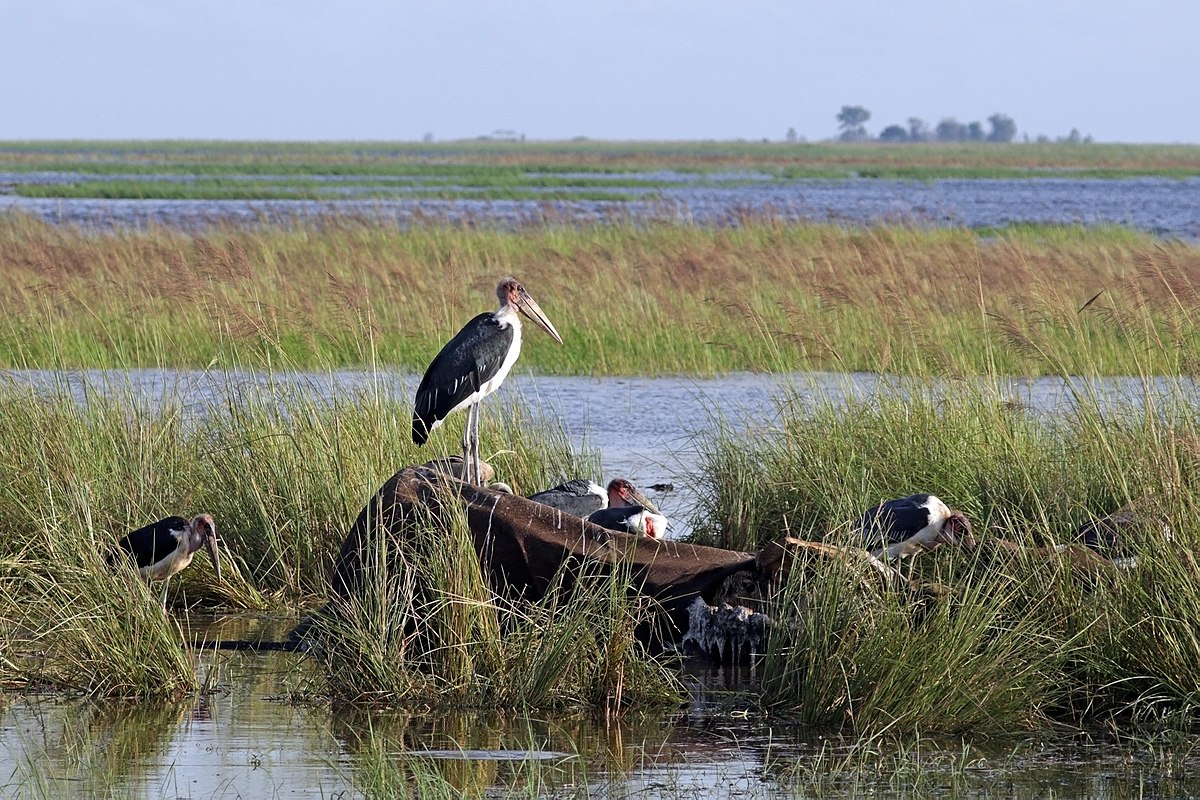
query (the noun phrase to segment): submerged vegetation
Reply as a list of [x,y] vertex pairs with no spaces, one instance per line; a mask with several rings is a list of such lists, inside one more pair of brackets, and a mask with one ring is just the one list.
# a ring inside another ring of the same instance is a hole
[[564,335],[565,347],[532,336],[521,359],[523,367],[558,374],[708,374],[740,370],[822,370],[928,374],[1189,374],[1196,371],[1200,341],[1195,310],[1200,276],[1200,248],[1119,229],[1021,227],[989,232],[795,225],[754,217],[731,229],[625,223],[582,228],[545,226],[509,231],[421,225],[407,230],[337,217],[313,224],[187,234],[160,229],[103,234],[87,233],[10,214],[0,218],[0,262],[7,279],[0,289],[0,366],[21,368],[138,367],[146,366],[296,369],[354,366],[419,370],[463,320],[492,307],[495,278],[509,272],[523,279]]

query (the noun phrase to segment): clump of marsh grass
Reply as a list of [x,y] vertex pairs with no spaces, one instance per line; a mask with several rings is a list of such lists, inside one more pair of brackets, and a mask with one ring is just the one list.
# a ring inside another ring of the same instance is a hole
[[762,669],[763,702],[798,715],[803,722],[820,727],[849,726],[859,731],[916,730],[950,733],[992,727],[1001,729],[1024,725],[1039,716],[1054,687],[1063,653],[1062,643],[1048,637],[1041,615],[1026,607],[1011,586],[974,583],[944,596],[930,598],[856,586],[842,569],[831,566],[794,574],[773,606],[775,623]]
[[784,388],[779,399],[778,427],[744,434],[718,419],[712,435],[696,442],[702,456],[696,483],[701,487],[696,529],[706,542],[731,549],[752,549],[785,533],[818,539],[850,525],[867,508],[881,500],[921,491],[932,492],[985,528],[994,527],[1015,538],[1041,544],[1058,541],[1084,521],[1110,512],[1130,501],[1178,484],[1183,473],[1174,458],[1164,458],[1175,429],[1191,427],[1181,407],[1163,424],[1154,417],[1168,411],[1158,401],[1145,408],[1099,406],[1100,398],[1077,392],[1069,416],[1052,418],[1007,401],[1004,387],[990,382],[940,382],[930,378],[898,379],[863,398],[851,386],[839,397],[811,397],[799,388]]
[[[168,515],[190,515],[206,509],[203,489],[207,480],[202,460],[191,453],[198,454],[195,429],[185,422],[182,399],[164,396],[155,408],[147,401],[117,388],[111,396],[96,387],[85,387],[83,399],[72,397],[72,388],[62,383],[42,393],[30,387],[0,386],[0,454],[6,462],[23,465],[0,490],[0,524],[13,533],[0,544],[3,553],[37,559],[37,551],[22,550],[24,542],[50,540],[49,550],[105,556],[121,535]],[[221,601],[232,607],[262,607],[263,601],[255,586],[244,577],[235,552],[229,561],[226,578],[219,586],[208,560],[202,556],[170,582],[173,597],[185,592],[192,600]],[[227,518],[216,504],[218,533],[224,537]]]
[[81,551],[77,543],[56,535],[43,535],[27,542],[24,551],[7,556],[0,566],[0,669],[5,686],[43,688],[107,696],[174,699],[196,692],[197,685],[191,653],[184,645],[177,625],[166,615],[132,569],[111,570],[94,552]]
[[1137,564],[1105,601],[1111,606],[1095,610],[1105,623],[1097,635],[1098,665],[1093,666],[1094,693],[1115,708],[1125,707],[1143,716],[1164,716],[1178,709],[1188,709],[1193,716],[1200,705],[1200,638],[1195,625],[1188,623],[1200,614],[1200,574],[1194,549],[1178,551],[1174,542],[1152,535],[1135,550]]
[[333,698],[353,703],[418,704],[445,708],[538,707],[621,707],[678,702],[680,686],[664,662],[651,656],[634,636],[634,629],[647,620],[651,609],[628,597],[629,573],[618,569],[607,575],[579,575],[570,594],[552,590],[542,601],[512,601],[496,596],[483,575],[463,510],[456,497],[447,497],[437,510],[420,509],[417,520],[400,537],[380,525],[366,547],[361,590],[348,598],[336,599],[316,620],[313,636],[321,645]]
[[[1146,388],[1145,397],[1103,401],[1084,388],[1075,390],[1071,414],[1051,418],[997,401],[994,386],[916,381],[898,395],[805,404],[801,395],[783,395],[779,429],[752,437],[721,427],[704,447],[699,535],[726,547],[749,550],[785,534],[853,546],[853,520],[878,500],[923,491],[936,494],[974,520],[979,553],[943,549],[918,560],[909,573],[915,585],[940,587],[935,600],[896,590],[861,591],[834,567],[805,573],[784,588],[776,601],[776,625],[764,664],[764,701],[818,724],[845,724],[869,731],[896,726],[953,731],[1028,724],[1047,717],[1093,719],[1127,713],[1171,713],[1196,707],[1196,683],[1200,678],[1200,647],[1190,622],[1200,608],[1196,527],[1195,414],[1183,388]],[[1067,544],[1080,524],[1123,508],[1135,508],[1147,523],[1122,531],[1125,570],[1100,561],[1087,568],[1055,548]]]
[[[419,451],[409,440],[409,406],[377,393],[327,397],[288,385],[280,376],[278,385],[249,389],[234,379],[198,404],[170,388],[152,402],[135,388],[62,383],[34,388],[11,383],[0,387],[0,463],[21,465],[0,488],[1,559],[8,570],[0,612],[7,625],[5,680],[15,684],[39,683],[113,694],[173,694],[196,685],[189,666],[184,684],[173,683],[171,670],[181,669],[182,637],[131,570],[111,570],[103,559],[123,533],[162,517],[205,510],[214,513],[221,542],[223,579],[219,584],[203,554],[171,580],[171,602],[234,608],[261,608],[325,595],[334,557],[357,510],[382,482],[400,468],[445,454],[436,447],[457,449],[456,419],[431,447]],[[483,447],[513,483],[537,486],[553,471],[570,471],[574,456],[562,428],[531,420],[521,406],[500,404],[484,410]],[[32,636],[48,630],[62,632],[64,639],[45,638],[71,653],[56,658],[62,669],[23,657]],[[473,634],[444,653],[473,658],[473,643],[497,638]],[[121,649],[111,643],[125,628],[136,632],[143,623],[151,628]],[[469,619],[449,615],[447,638]],[[478,561],[473,555],[444,563],[464,566]],[[173,660],[163,663],[162,649],[174,647]],[[129,623],[123,614],[137,612],[139,623]],[[145,618],[144,600],[157,615]]]

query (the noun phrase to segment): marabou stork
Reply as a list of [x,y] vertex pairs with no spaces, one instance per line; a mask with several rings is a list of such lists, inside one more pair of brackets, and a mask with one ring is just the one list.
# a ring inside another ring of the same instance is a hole
[[190,521],[178,516],[171,516],[133,531],[117,542],[120,552],[115,550],[109,557],[109,563],[115,565],[122,556],[134,559],[140,576],[149,583],[156,581],[163,581],[161,603],[165,612],[167,591],[170,577],[188,566],[199,549],[206,545],[218,582],[221,577],[215,522],[210,514],[199,514]]
[[859,522],[861,545],[877,557],[886,553],[890,555],[908,555],[916,549],[930,549],[944,543],[957,543],[960,536],[968,546],[974,544],[969,524],[962,515],[953,511],[935,495],[921,493],[882,502],[865,511]]
[[1165,521],[1152,512],[1141,507],[1145,503],[1131,503],[1106,516],[1090,520],[1073,531],[1072,539],[1083,544],[1097,554],[1110,560],[1115,566],[1129,568],[1137,565],[1139,551],[1145,550],[1150,542],[1172,542],[1174,538],[1171,528]]
[[469,411],[462,442],[468,483],[479,484],[478,404],[502,384],[519,356],[522,338],[520,314],[524,314],[561,344],[562,338],[534,300],[514,277],[504,277],[498,283],[496,293],[500,303],[497,312],[479,314],[469,322],[441,350],[429,365],[417,390],[412,423],[412,437],[415,444],[422,445],[447,416],[455,410],[465,408]]
[[586,517],[587,521],[611,530],[627,533],[644,535],[654,539],[662,539],[665,535],[668,522],[665,516],[640,505],[604,508],[593,512]]
[[601,509],[631,506],[642,506],[657,514],[660,510],[629,481],[623,478],[617,478],[610,481],[606,489],[587,479],[575,479],[569,480],[555,487],[529,496],[531,500],[547,505],[581,518]]

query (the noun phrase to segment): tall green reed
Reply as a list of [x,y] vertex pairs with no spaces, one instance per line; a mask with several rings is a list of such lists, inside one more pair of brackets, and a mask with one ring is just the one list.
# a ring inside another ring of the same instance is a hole
[[[915,586],[943,587],[929,594],[874,587],[866,592],[837,565],[807,570],[781,589],[774,610],[776,625],[764,664],[764,701],[820,725],[841,724],[874,731],[893,727],[951,731],[1025,725],[1047,717],[1087,719],[1127,713],[1171,713],[1194,708],[1200,661],[1192,620],[1200,593],[1194,554],[1200,535],[1196,524],[1195,415],[1186,381],[1166,390],[1147,381],[1143,396],[1105,401],[1084,384],[1071,395],[1071,413],[1055,418],[1006,402],[1000,384],[923,380],[904,382],[900,393],[844,401],[829,397],[813,402],[800,392],[782,394],[778,429],[746,436],[725,427],[703,442],[698,537],[735,549],[750,549],[785,534],[854,546],[853,521],[869,506],[885,498],[930,491],[973,518],[981,550],[970,554],[944,547],[909,567]],[[1135,507],[1147,522],[1121,532],[1136,566],[1083,568],[1053,548],[1069,543],[1078,525],[1125,507]],[[991,545],[998,538],[1025,548],[1016,552]]]

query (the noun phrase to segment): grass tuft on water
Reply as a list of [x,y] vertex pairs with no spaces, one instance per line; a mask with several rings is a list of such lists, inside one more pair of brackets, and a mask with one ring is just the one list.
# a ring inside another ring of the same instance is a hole
[[150,594],[132,569],[111,570],[96,557],[66,538],[49,536],[26,542],[23,551],[7,556],[0,565],[0,683],[9,688],[46,690],[138,699],[175,700],[194,694],[198,688],[191,651],[183,642],[177,623],[162,612],[157,596]]
[[481,569],[464,512],[456,497],[448,497],[436,512],[423,508],[411,531],[399,538],[379,523],[365,551],[361,590],[346,599],[336,599],[316,619],[312,634],[327,668],[331,695],[339,702],[448,708],[604,708],[615,712],[626,708],[677,704],[683,688],[666,662],[650,655],[634,636],[634,629],[649,620],[650,607],[629,596],[629,569],[577,576],[569,593],[560,588],[537,602],[511,601],[494,594]]
[[[951,732],[1026,727],[1050,718],[1074,720],[1194,715],[1200,678],[1200,642],[1192,622],[1200,608],[1200,575],[1195,556],[1200,537],[1195,511],[1200,492],[1194,461],[1199,435],[1189,381],[1144,384],[1143,396],[1102,401],[1083,382],[1065,385],[1074,411],[1054,418],[1008,401],[997,381],[952,383],[925,377],[870,396],[814,397],[800,387],[781,393],[777,428],[740,434],[718,423],[713,437],[700,442],[701,503],[695,519],[698,540],[747,551],[783,535],[855,546],[853,523],[865,509],[884,499],[929,491],[972,518],[980,545],[974,553],[945,547],[907,567],[913,587],[895,590],[852,574],[841,564],[820,564],[795,574],[773,601],[775,625],[763,665],[763,703],[814,724],[874,732],[894,729]],[[1121,564],[1083,568],[1062,549],[1082,524],[1124,508],[1135,508],[1146,522],[1121,531]],[[995,543],[1000,540],[1025,548],[1016,554]]]

